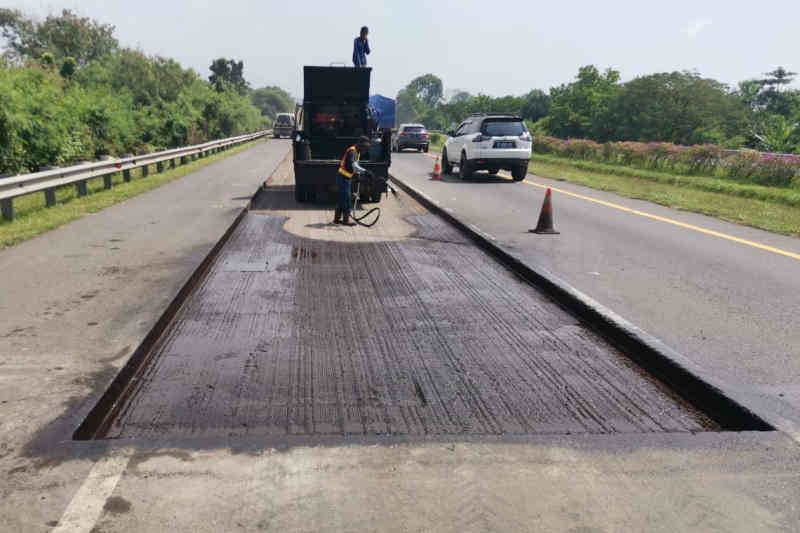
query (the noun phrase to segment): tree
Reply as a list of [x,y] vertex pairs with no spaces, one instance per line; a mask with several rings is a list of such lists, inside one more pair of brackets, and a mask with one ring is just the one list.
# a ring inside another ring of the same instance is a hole
[[63,62],[59,72],[63,78],[69,79],[74,75],[77,68],[77,61],[72,57],[66,57]]
[[605,120],[611,128],[610,138],[617,140],[660,141],[681,144],[722,143],[746,130],[746,109],[741,100],[734,95],[726,85],[691,72],[671,72],[639,77],[624,84],[610,104]]
[[759,148],[769,152],[788,153],[795,151],[800,147],[800,124],[796,121],[790,121],[781,115],[771,114],[764,114],[764,116],[758,118],[754,127],[753,136],[757,139]]
[[764,74],[766,78],[759,80],[763,87],[774,88],[778,90],[787,85],[791,84],[797,74],[796,72],[789,72],[784,67],[780,66],[774,70]]
[[589,138],[599,141],[606,141],[610,136],[609,124],[605,120],[609,104],[616,96],[620,89],[620,73],[609,68],[602,75],[594,65],[580,67],[576,81],[552,89],[550,93],[551,103],[550,111],[547,121],[547,129],[554,135],[565,138]]
[[543,118],[549,114],[550,108],[550,96],[543,91],[538,89],[534,89],[522,97],[523,102],[520,111],[522,118],[535,122]]
[[261,115],[265,117],[274,118],[277,113],[293,111],[295,102],[289,93],[278,87],[265,87],[254,90],[251,95],[251,100],[256,107],[260,109]]
[[441,103],[443,94],[443,85],[441,79],[432,74],[425,74],[414,79],[404,88],[399,92],[396,99],[397,103],[397,118],[400,123],[409,122],[415,122],[419,120],[421,116],[431,112],[437,105]]
[[443,84],[440,78],[432,74],[426,74],[413,79],[404,89],[421,102],[421,104],[427,108],[432,108],[441,102],[443,94]]
[[469,100],[472,96],[468,91],[459,90],[454,93],[451,97],[447,103],[450,104],[457,104]]
[[19,11],[2,8],[0,12],[0,27],[6,42],[6,55],[15,60],[39,59],[46,53],[51,53],[58,63],[69,57],[74,58],[77,66],[84,66],[90,62],[109,54],[118,48],[118,42],[114,36],[114,26],[100,23],[89,18],[81,17],[66,9],[59,15],[50,15],[40,24],[26,17]]
[[793,82],[797,73],[788,71],[783,67],[778,67],[774,70],[764,74],[765,78],[742,81],[739,85],[739,97],[754,111],[780,115],[788,119],[800,111],[800,91],[787,89],[787,86]]
[[241,94],[246,94],[249,89],[249,84],[243,77],[244,66],[243,61],[237,61],[233,59],[219,58],[212,62],[210,68],[212,74],[209,78],[209,82],[220,92],[224,90],[229,86]]

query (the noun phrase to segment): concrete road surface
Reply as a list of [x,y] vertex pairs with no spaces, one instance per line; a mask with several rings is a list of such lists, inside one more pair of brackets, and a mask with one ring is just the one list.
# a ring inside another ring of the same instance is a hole
[[[544,268],[668,344],[731,385],[751,395],[753,403],[787,418],[788,426],[800,427],[800,239],[782,236],[599,191],[530,175],[522,183],[480,172],[466,181],[447,175],[443,181],[432,181],[433,154],[401,153],[393,157],[392,172],[526,260]],[[553,194],[555,227],[561,235],[536,235],[527,232],[536,225],[546,186],[559,188]]]

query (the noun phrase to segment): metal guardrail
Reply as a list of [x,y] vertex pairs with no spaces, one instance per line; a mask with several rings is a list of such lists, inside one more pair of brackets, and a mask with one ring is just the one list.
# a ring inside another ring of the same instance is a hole
[[56,202],[55,190],[59,187],[73,184],[77,186],[78,196],[84,196],[88,193],[87,180],[100,177],[104,177],[104,189],[112,189],[112,175],[121,172],[126,183],[131,180],[131,170],[141,167],[143,178],[149,175],[149,166],[155,164],[158,172],[164,171],[164,162],[170,162],[170,168],[175,168],[177,158],[182,165],[195,158],[206,156],[239,144],[270,135],[271,129],[208,142],[201,144],[135,156],[81,164],[4,178],[0,178],[0,208],[3,218],[10,220],[14,217],[13,198],[44,191],[46,207],[52,207]]

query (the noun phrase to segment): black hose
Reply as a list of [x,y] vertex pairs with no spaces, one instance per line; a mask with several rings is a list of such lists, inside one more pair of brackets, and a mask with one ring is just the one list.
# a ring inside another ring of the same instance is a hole
[[[374,207],[366,212],[365,214],[360,217],[355,216],[355,214],[352,214],[352,219],[358,224],[364,227],[370,228],[375,225],[378,221],[381,215],[381,211],[379,207]],[[363,222],[363,220],[370,216],[373,212],[377,212],[375,219],[371,222]]]
[[[356,216],[354,212],[351,214],[351,218],[359,225],[369,228],[373,227],[379,220],[381,215],[381,211],[379,207],[374,207],[359,217]],[[374,213],[378,213],[371,222],[365,222],[363,221]],[[354,206],[358,207],[358,200],[354,201]],[[388,181],[387,179],[383,178],[376,178],[382,181]],[[375,177],[371,172],[367,174],[371,177]]]

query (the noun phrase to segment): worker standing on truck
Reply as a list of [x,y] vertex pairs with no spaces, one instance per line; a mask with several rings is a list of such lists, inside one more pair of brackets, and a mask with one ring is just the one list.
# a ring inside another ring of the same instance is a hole
[[352,179],[356,175],[360,175],[369,173],[369,171],[359,165],[359,161],[362,155],[368,153],[370,146],[370,139],[365,136],[361,136],[357,145],[352,145],[346,149],[339,165],[337,176],[337,205],[334,218],[333,223],[349,226],[356,225],[350,220],[351,212]]
[[368,33],[369,31],[367,26],[363,26],[360,31],[360,35],[354,40],[352,61],[355,67],[367,67],[367,60],[366,56],[371,53],[368,40]]

